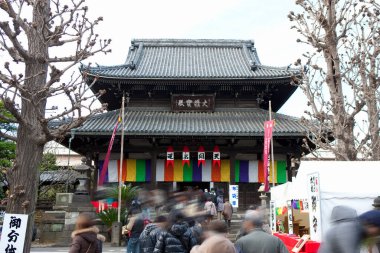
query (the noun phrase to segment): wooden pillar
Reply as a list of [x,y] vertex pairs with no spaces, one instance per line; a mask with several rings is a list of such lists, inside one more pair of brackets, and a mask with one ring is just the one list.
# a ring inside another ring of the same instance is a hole
[[157,170],[157,157],[158,153],[156,148],[155,147],[151,153],[151,178],[150,187],[152,190],[157,188],[156,174]]
[[290,182],[292,181],[292,176],[291,161],[291,154],[287,154],[286,159],[287,165],[286,170],[287,168],[287,181],[291,181]]
[[230,151],[229,155],[230,159],[230,184],[235,184],[235,170],[236,152],[234,151]]

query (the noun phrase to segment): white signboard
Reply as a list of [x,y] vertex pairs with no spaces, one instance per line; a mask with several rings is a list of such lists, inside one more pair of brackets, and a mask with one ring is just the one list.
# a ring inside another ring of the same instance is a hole
[[294,234],[293,225],[293,214],[292,203],[291,201],[287,201],[287,208],[288,214],[287,212],[288,220],[288,226],[289,234]]
[[229,188],[229,198],[231,205],[235,208],[239,207],[238,206],[239,189],[239,186],[237,185],[230,185]]
[[311,173],[313,174],[309,174],[307,178],[308,182],[308,190],[307,188],[308,194],[309,214],[310,228],[310,232],[311,240],[314,240],[320,242],[322,238],[322,229],[321,212],[320,189],[320,180],[319,173]]
[[276,220],[276,212],[275,201],[271,200],[270,203],[270,225],[272,232],[276,232],[276,225],[277,221]]
[[28,221],[28,215],[14,214],[5,214],[4,218],[0,244],[0,252],[9,253],[19,253],[23,252],[27,225]]

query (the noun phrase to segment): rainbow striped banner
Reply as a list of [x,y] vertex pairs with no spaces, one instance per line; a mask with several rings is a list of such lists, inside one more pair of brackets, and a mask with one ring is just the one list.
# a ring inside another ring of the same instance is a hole
[[[151,160],[131,159],[126,159],[123,161],[122,178],[122,182],[149,182],[151,179]],[[108,170],[105,177],[105,182],[111,183],[118,182],[120,167],[120,160],[109,160]],[[103,165],[104,161],[99,161],[99,174],[100,176]]]
[[[221,166],[212,166],[212,160],[206,160],[205,165],[199,165],[196,159],[190,161],[190,165],[186,164],[182,165],[182,160],[174,160],[174,166],[167,166],[165,160],[157,160],[156,175],[156,182],[230,182],[230,160],[221,160]],[[265,181],[264,176],[264,166],[263,161],[249,160],[235,160],[235,179],[236,183],[262,183]],[[151,179],[151,160],[125,159],[123,163],[122,178],[123,182],[149,182]],[[104,182],[112,183],[113,182],[118,182],[120,164],[120,160],[110,160]],[[275,183],[285,183],[287,180],[286,161],[275,161]],[[103,165],[103,161],[100,161],[98,165],[100,176]],[[270,166],[270,182],[273,182],[272,169]]]
[[174,160],[174,168],[166,165],[165,160],[157,160],[157,172],[156,176],[157,181],[162,182],[212,182],[230,182],[230,167],[229,160],[221,160],[221,166],[212,166],[212,160],[206,160],[205,165],[200,164],[199,167],[197,160],[190,160],[190,166],[186,164],[184,165],[182,164],[182,160]]

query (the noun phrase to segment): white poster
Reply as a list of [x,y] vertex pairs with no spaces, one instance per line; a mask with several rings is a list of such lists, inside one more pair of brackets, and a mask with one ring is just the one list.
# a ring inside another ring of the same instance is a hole
[[319,173],[311,173],[313,174],[309,174],[307,178],[308,182],[308,201],[310,228],[310,232],[311,240],[317,241],[320,242],[322,238],[322,231],[321,212],[320,189],[320,180]]
[[0,252],[9,253],[19,253],[23,252],[27,225],[28,221],[28,215],[14,214],[5,214],[4,218],[0,244]]
[[237,185],[230,185],[229,188],[229,198],[231,205],[235,208],[239,207],[238,206],[239,189],[239,186]]
[[271,200],[270,203],[270,227],[272,231],[272,232],[276,232],[277,228],[276,230],[276,222],[277,224],[276,218],[277,220],[276,216],[276,212],[275,201]]
[[287,212],[288,220],[288,226],[289,234],[294,234],[293,225],[293,214],[292,203],[291,201],[287,201],[287,208],[288,214]]

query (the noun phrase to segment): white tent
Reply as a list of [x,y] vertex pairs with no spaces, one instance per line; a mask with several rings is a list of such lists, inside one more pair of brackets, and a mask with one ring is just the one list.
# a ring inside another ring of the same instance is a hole
[[330,225],[330,217],[332,209],[338,205],[344,205],[349,206],[357,210],[358,215],[373,208],[372,205],[374,198],[380,195],[380,161],[302,161],[299,169],[298,174],[294,181],[290,183],[272,188],[271,195],[277,206],[283,205],[284,201],[294,199],[308,199],[307,176],[312,173],[318,172],[320,177],[321,214],[322,220],[322,232],[326,231]]

